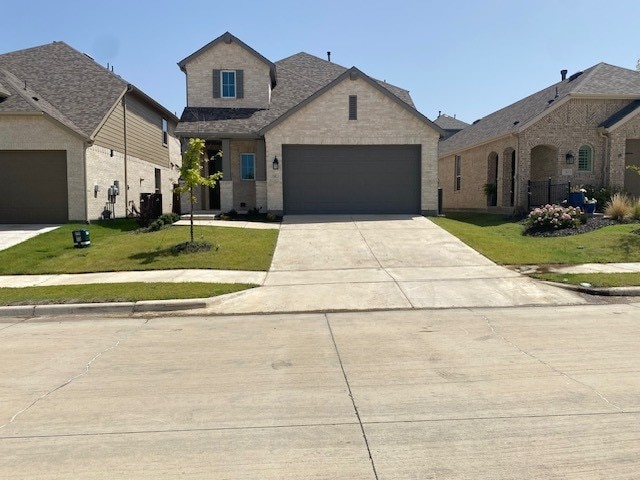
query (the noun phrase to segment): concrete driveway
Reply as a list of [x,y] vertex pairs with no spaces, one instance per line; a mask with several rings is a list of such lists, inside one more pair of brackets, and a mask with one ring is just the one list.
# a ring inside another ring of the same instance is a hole
[[0,478],[5,479],[173,479],[463,479],[486,480],[509,479],[637,479],[640,468],[640,322],[640,304],[604,305],[282,315],[135,319],[100,318],[0,324]]
[[30,238],[34,237],[40,234],[59,228],[59,225],[42,225],[36,224],[32,225],[26,224],[0,224],[0,250],[6,249],[23,242]]
[[578,294],[542,284],[493,263],[423,216],[396,215],[392,216],[286,216],[281,227],[272,265],[262,288],[214,300],[211,304],[210,313],[284,312],[423,308],[478,307],[575,304],[586,302]]

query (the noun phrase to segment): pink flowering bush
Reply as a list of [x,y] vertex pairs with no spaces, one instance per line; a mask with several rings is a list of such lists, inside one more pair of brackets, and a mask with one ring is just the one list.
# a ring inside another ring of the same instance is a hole
[[558,205],[552,205],[549,204],[532,210],[525,221],[525,226],[526,230],[539,231],[554,230],[577,227],[581,222],[582,210],[578,207],[565,207]]

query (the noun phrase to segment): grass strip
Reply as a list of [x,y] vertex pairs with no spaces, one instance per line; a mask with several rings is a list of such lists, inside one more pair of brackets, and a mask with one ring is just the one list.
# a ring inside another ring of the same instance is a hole
[[[194,227],[196,240],[204,240],[219,247],[210,251],[185,254],[173,253],[170,247],[189,240],[189,226],[174,226],[148,233],[133,233],[138,227],[134,220],[119,219],[96,222],[90,225],[70,224],[30,239],[20,244],[0,252],[0,274],[92,273],[97,272],[172,269],[215,269],[264,271],[269,270],[279,231],[270,229],[247,229],[223,227],[198,226]],[[91,243],[90,248],[74,248],[71,231],[84,228],[90,231]]]
[[476,213],[453,213],[444,217],[432,218],[434,222],[454,235],[471,247],[497,263],[514,265],[523,264],[571,264],[625,262],[640,262],[640,235],[631,232],[640,229],[638,224],[623,224],[610,226],[586,233],[563,237],[534,237],[522,235],[523,226],[519,223],[500,215]]
[[539,274],[531,275],[535,278],[558,283],[565,283],[573,285],[579,285],[582,283],[589,283],[591,286],[604,288],[615,287],[640,286],[640,273],[636,272],[628,273],[600,273],[578,274],[569,274],[555,273]]
[[136,282],[132,283],[114,283],[52,286],[40,286],[17,288],[0,288],[0,306],[25,305],[65,304],[72,303],[129,302],[147,300],[155,300],[205,298],[213,297],[256,287],[258,285],[248,284],[206,283],[199,282],[189,283],[151,283]]

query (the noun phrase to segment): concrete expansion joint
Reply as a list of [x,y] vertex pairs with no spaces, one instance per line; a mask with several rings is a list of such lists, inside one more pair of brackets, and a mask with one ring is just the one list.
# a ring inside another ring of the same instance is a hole
[[29,410],[41,401],[56,392],[71,384],[78,379],[88,374],[93,363],[104,354],[118,347],[121,343],[148,323],[148,318],[146,321],[123,337],[117,339],[116,343],[99,352],[90,359],[84,366],[84,370],[60,384],[54,388],[46,392],[37,398],[28,405],[14,414],[9,421],[1,425],[0,426],[0,430],[13,423],[21,415]]
[[562,376],[571,381],[580,385],[581,386],[586,388],[597,395],[598,397],[609,405],[617,410],[621,413],[625,413],[621,407],[608,399],[600,392],[595,388],[588,384],[575,378],[564,372],[556,368],[549,363],[545,361],[533,354],[528,352],[520,347],[515,343],[506,338],[496,330],[487,316],[480,314],[485,321],[494,336],[499,338],[518,351],[522,354],[540,363],[553,372]]
[[410,299],[402,288],[398,282],[386,269],[380,262],[361,230],[357,222],[354,221],[354,224],[365,245],[366,245],[369,251],[378,264],[379,268],[383,270],[392,280],[396,287],[411,307],[413,310],[417,307]]
[[374,460],[371,451],[362,420],[359,413],[348,378],[341,357],[330,322],[329,317],[326,313],[324,315],[332,341],[348,391],[348,396],[350,397],[356,418],[360,427],[364,443],[367,450],[375,480],[379,479],[376,469]]

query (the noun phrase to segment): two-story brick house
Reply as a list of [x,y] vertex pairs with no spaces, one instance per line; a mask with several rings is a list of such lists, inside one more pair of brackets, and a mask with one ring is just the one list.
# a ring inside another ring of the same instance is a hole
[[140,193],[161,193],[163,211],[172,211],[172,189],[179,176],[178,168],[181,162],[180,144],[173,132],[178,121],[177,117],[136,87],[84,54],[61,42],[53,43],[0,55],[0,223],[62,223],[70,221],[88,221],[100,218],[107,209],[112,216],[123,217],[139,205]]
[[[177,64],[186,75],[187,103],[175,133],[185,140],[194,137],[204,138],[207,146],[207,172],[222,171],[224,176],[218,188],[198,190],[198,210],[245,210],[253,208],[280,213],[435,213],[437,208],[437,146],[442,130],[415,109],[408,91],[371,78],[354,67],[349,69],[305,53],[300,53],[273,63],[237,38],[227,32]],[[214,156],[221,150],[222,158]]]
[[[640,165],[640,74],[636,71],[603,63],[599,64],[567,77],[567,70],[562,70],[560,81],[513,104],[488,115],[441,142],[439,152],[439,184],[443,191],[443,205],[445,210],[462,209],[512,211],[517,208],[526,208],[528,204],[528,182],[544,181],[550,178],[553,184],[590,185],[597,187],[608,185],[620,187],[640,197],[640,175],[626,168],[630,165]],[[497,184],[497,195],[488,202],[482,187],[488,183]]]

